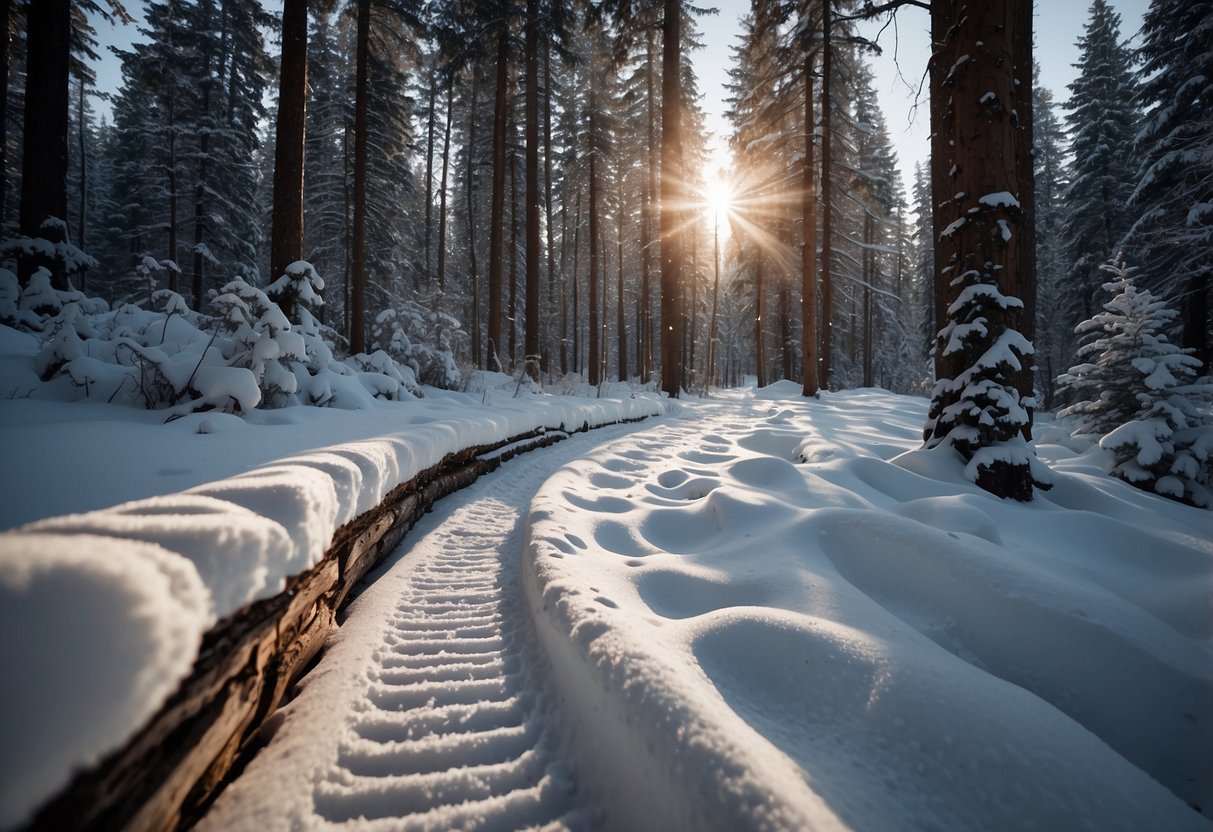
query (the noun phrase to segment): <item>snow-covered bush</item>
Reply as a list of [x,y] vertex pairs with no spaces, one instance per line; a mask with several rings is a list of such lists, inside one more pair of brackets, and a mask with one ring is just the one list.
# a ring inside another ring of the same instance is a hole
[[460,331],[460,322],[445,313],[431,311],[412,300],[406,299],[378,314],[372,324],[370,333],[372,346],[385,352],[397,362],[411,367],[418,381],[423,384],[449,389],[456,389],[461,382],[461,375],[453,355],[451,338]]
[[269,408],[283,407],[297,402],[294,396],[298,388],[298,381],[291,367],[291,360],[305,362],[307,357],[303,338],[300,333],[293,331],[290,323],[280,307],[262,290],[238,277],[226,284],[212,303],[218,309],[221,331],[229,337],[221,349],[229,366],[246,368],[251,372],[260,391],[260,403]]
[[1196,378],[1203,364],[1189,351],[1169,342],[1166,332],[1178,314],[1149,292],[1136,287],[1129,270],[1120,261],[1102,266],[1113,278],[1102,287],[1113,295],[1102,311],[1076,328],[1083,342],[1078,351],[1079,362],[1057,381],[1076,403],[1060,411],[1058,416],[1075,420],[1073,434],[1100,436],[1099,445],[1112,453],[1108,472],[1146,490],[1198,506],[1213,507],[1210,487],[1213,483],[1213,384]]

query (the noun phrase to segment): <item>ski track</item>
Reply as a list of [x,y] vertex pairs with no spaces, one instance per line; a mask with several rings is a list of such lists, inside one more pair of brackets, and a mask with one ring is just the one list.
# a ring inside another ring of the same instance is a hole
[[446,521],[420,538],[405,557],[418,558],[408,592],[400,600],[369,671],[370,684],[352,728],[353,737],[339,748],[337,765],[315,791],[316,815],[332,823],[390,818],[392,828],[567,828],[578,825],[570,814],[576,809],[572,775],[556,753],[543,716],[549,705],[533,670],[525,623],[517,606],[517,553],[521,546],[522,516],[529,498],[502,500],[500,493],[514,484],[508,474],[483,488],[499,494],[479,496],[454,511]]
[[[519,579],[526,511],[538,487],[561,466],[601,444],[652,427],[650,422],[598,429],[511,462],[434,507],[371,578],[321,663],[302,684],[299,698],[282,712],[282,726],[242,776],[229,786],[199,826],[204,829],[298,829],[423,830],[587,829],[599,826],[601,811],[586,804],[560,737],[560,722],[547,687],[547,668],[524,607]],[[325,760],[300,776],[299,756]],[[280,777],[277,768],[286,765],[295,771]]]

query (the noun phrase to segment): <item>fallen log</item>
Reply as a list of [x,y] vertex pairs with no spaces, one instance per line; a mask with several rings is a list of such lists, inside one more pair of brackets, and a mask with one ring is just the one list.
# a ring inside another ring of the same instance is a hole
[[566,431],[540,429],[492,444],[457,451],[392,490],[378,505],[337,529],[323,559],[308,571],[289,579],[283,593],[251,604],[217,623],[205,636],[192,671],[160,709],[126,744],[90,769],[78,772],[67,787],[40,808],[26,829],[35,832],[45,830],[182,829],[199,820],[234,771],[238,771],[256,747],[259,730],[320,653],[345,602],[362,578],[388,555],[437,500],[468,485],[514,456],[568,438]]

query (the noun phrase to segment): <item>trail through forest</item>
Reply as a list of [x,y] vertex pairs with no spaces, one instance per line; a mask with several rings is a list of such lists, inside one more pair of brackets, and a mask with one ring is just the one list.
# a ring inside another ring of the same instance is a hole
[[273,829],[348,826],[363,829],[575,829],[594,825],[594,818],[563,749],[541,655],[531,633],[519,584],[525,513],[536,490],[555,470],[599,444],[651,426],[617,425],[567,440],[485,477],[428,515],[370,581],[316,669],[302,681],[298,695],[272,720],[273,737],[240,778],[223,793],[199,829]]

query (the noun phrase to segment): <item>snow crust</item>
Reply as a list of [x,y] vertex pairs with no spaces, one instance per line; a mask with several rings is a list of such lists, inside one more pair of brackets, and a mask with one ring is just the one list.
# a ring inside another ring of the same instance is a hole
[[[20,823],[69,780],[72,772],[118,747],[160,707],[193,666],[201,636],[211,625],[248,604],[281,593],[287,580],[319,562],[338,527],[377,504],[390,490],[456,451],[538,429],[574,430],[661,413],[667,405],[657,396],[618,385],[597,399],[579,395],[536,395],[507,376],[485,375],[475,380],[472,394],[430,390],[423,401],[379,402],[356,415],[303,405],[240,417],[202,412],[162,425],[158,415],[116,405],[20,400],[0,400],[0,458],[6,459],[0,528],[21,527],[0,535],[0,663],[11,680],[0,697],[1,829]],[[28,345],[14,332],[0,347],[20,352]],[[0,370],[23,364],[10,354],[7,366],[0,355]]]
[[1213,524],[1202,510],[1170,505],[1105,476],[1098,448],[1042,444],[1037,452],[1057,470],[1055,489],[1027,504],[999,500],[965,481],[948,449],[919,450],[925,402],[872,390],[800,399],[798,386],[783,381],[754,396],[723,403],[684,403],[696,424],[662,423],[562,468],[538,493],[531,506],[523,582],[583,755],[595,760],[591,779],[616,828],[927,829],[1003,828],[1208,829],[1208,822],[1185,803],[1209,806],[1213,795],[1213,604]]

